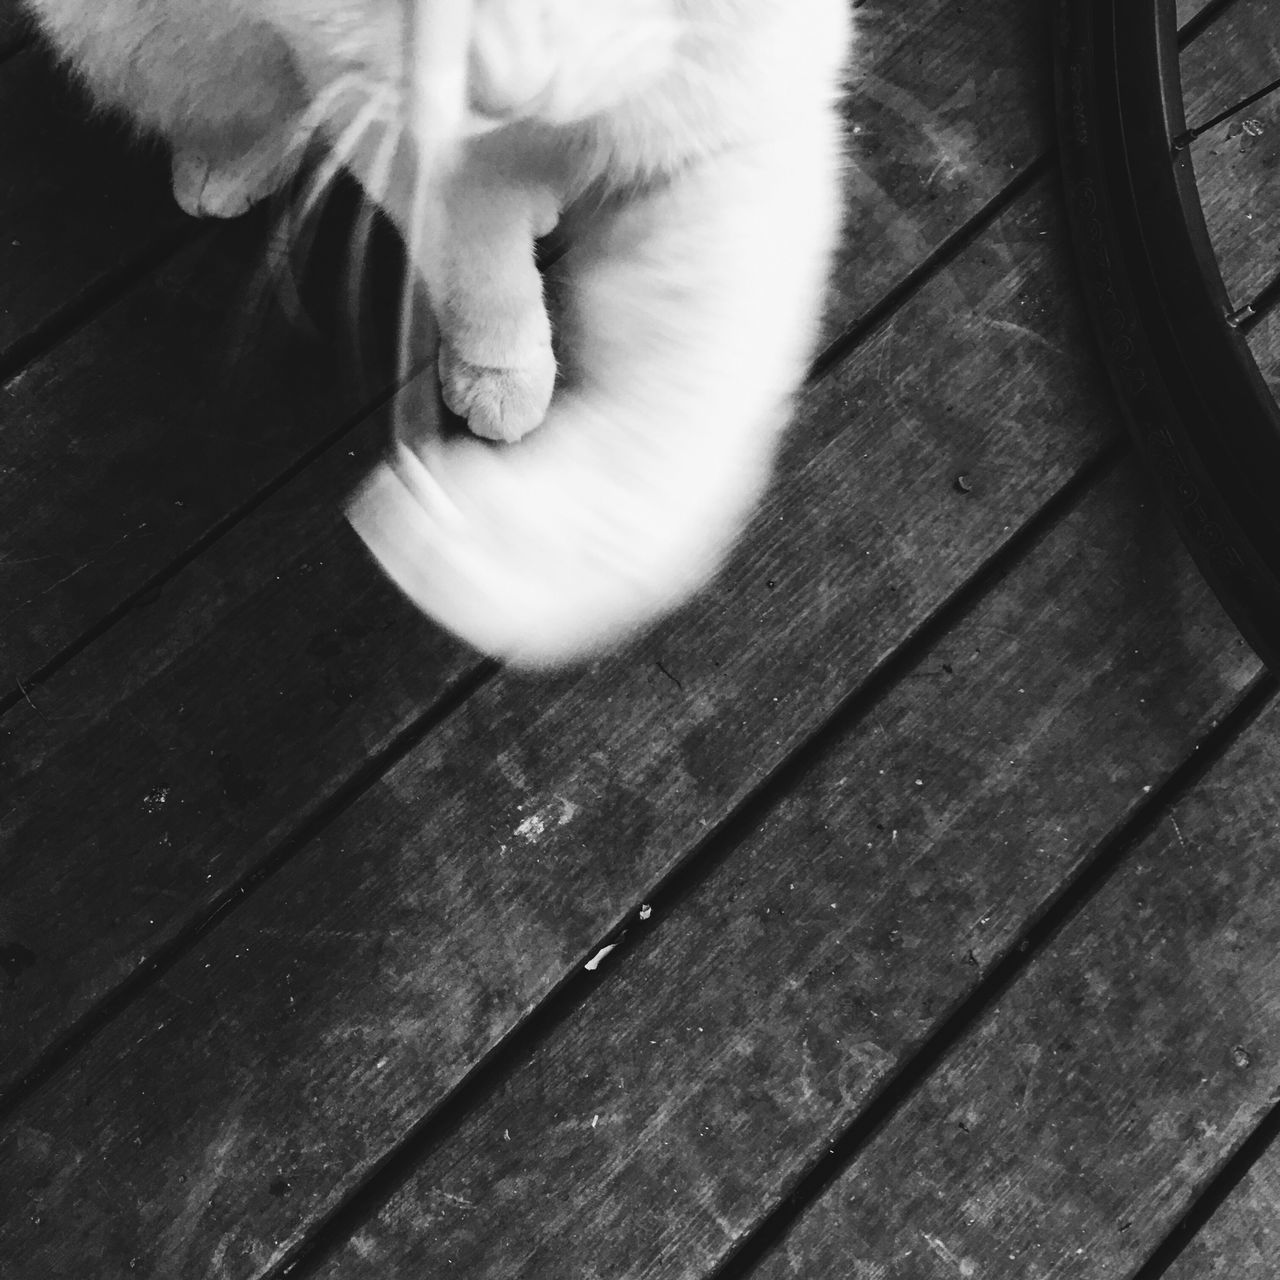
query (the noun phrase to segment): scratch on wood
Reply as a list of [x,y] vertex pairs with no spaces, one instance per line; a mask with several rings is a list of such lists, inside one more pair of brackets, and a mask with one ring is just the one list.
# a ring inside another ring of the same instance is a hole
[[683,693],[683,685],[666,667],[660,660],[655,664],[660,672],[665,676]]
[[22,602],[7,613],[0,617],[0,621],[7,621],[32,604],[41,599],[83,572],[93,567],[108,556],[118,547],[130,538],[147,529],[145,521],[135,529],[127,531],[103,550],[43,589]]
[[940,1238],[923,1233],[923,1237],[933,1251],[949,1265],[955,1269],[959,1275],[967,1279],[975,1275],[976,1265],[971,1259],[958,1257]]
[[[240,1114],[238,1109],[228,1117],[214,1141],[207,1147],[203,1169],[194,1174],[183,1207],[161,1238],[162,1248],[153,1275],[156,1280],[168,1280],[186,1270],[183,1264],[195,1236],[200,1217],[206,1210],[223,1178],[223,1174],[238,1140],[241,1128]],[[225,1253],[226,1239],[220,1243]]]
[[44,714],[36,706],[32,700],[27,689],[20,678],[16,678],[17,687],[26,703],[39,715],[44,718]]
[[451,1204],[470,1210],[476,1208],[476,1203],[464,1196],[437,1188],[434,1194],[439,1198]]
[[988,326],[1010,333],[1019,338],[1037,345],[1055,355],[1064,355],[1063,348],[1042,334],[1024,325],[1013,321],[1003,320],[984,315],[981,320]]

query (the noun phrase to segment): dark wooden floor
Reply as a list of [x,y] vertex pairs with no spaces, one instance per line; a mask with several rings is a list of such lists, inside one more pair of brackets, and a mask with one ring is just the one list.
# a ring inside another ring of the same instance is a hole
[[[865,72],[850,102],[849,220],[820,375],[804,397],[777,482],[730,570],[706,596],[621,657],[553,679],[517,678],[478,660],[413,613],[373,572],[339,512],[385,429],[333,375],[331,353],[298,331],[247,320],[265,223],[200,227],[171,208],[161,163],[90,122],[0,0],[0,857],[0,1274],[8,1280],[78,1277],[450,1277],[928,1280],[1280,1276],[1280,893],[1280,703],[1153,506],[1120,435],[1073,284],[1051,148],[1048,3],[881,4],[865,18]],[[1258,112],[1262,132],[1208,134],[1197,156],[1233,288],[1275,260],[1280,115]],[[1241,0],[1188,54],[1197,95],[1280,41],[1268,0]],[[1280,370],[1274,325],[1254,330],[1262,362]]]

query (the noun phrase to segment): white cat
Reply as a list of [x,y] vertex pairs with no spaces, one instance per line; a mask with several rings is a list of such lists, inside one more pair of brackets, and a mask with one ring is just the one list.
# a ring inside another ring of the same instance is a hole
[[[27,0],[46,31],[99,98],[171,141],[175,197],[192,214],[235,215],[285,181],[304,139],[318,126],[400,227],[440,325],[440,381],[447,404],[467,419],[475,437],[442,439],[424,422],[402,422],[395,455],[354,498],[350,518],[390,574],[420,607],[479,649],[523,665],[555,664],[602,649],[682,602],[715,572],[759,495],[809,356],[839,216],[837,99],[850,39],[848,0]],[[559,377],[533,242],[567,217],[571,247],[557,269]],[[420,162],[406,180],[395,139],[404,137]]]

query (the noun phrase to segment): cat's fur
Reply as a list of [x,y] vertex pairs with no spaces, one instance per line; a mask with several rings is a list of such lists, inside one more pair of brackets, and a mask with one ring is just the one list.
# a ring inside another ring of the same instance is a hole
[[[475,0],[468,79],[473,118],[485,122],[410,198],[381,161],[369,120],[416,132],[406,34],[424,7],[451,0],[26,0],[55,44],[75,64],[95,95],[171,141],[176,198],[190,212],[231,216],[281,183],[300,139],[317,122],[342,140],[357,172],[411,240],[441,328],[440,371],[445,397],[479,435],[499,440],[420,438],[406,467],[382,469],[356,500],[352,519],[389,571],[420,606],[477,647],[523,664],[555,663],[610,644],[684,599],[713,573],[760,492],[810,350],[837,219],[838,130],[835,106],[849,39],[848,0]],[[533,242],[573,209],[580,213],[563,269],[560,386]]]

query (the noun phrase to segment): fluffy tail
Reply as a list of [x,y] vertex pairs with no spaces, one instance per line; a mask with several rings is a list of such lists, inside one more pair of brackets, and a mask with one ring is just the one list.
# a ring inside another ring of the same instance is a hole
[[727,151],[597,221],[566,256],[561,346],[568,364],[566,381],[542,426],[517,445],[496,446],[471,438],[426,440],[380,466],[350,503],[350,521],[390,576],[420,608],[474,647],[519,666],[558,665],[612,646],[687,599],[715,573],[760,494],[810,352],[830,253],[837,229],[838,165],[835,120],[816,112],[764,144]]

